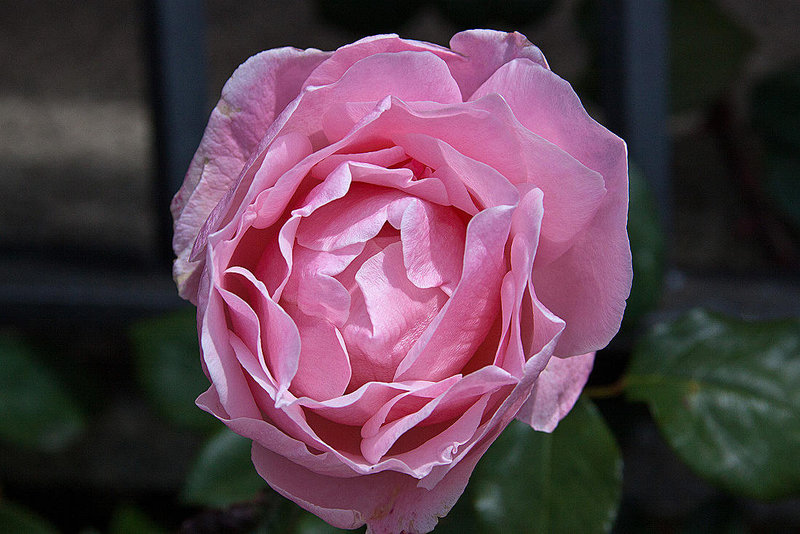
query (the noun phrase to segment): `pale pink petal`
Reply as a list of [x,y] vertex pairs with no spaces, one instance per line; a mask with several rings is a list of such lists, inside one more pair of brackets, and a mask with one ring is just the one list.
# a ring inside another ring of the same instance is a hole
[[303,313],[323,319],[339,327],[343,326],[349,315],[351,300],[350,294],[339,281],[329,275],[319,274],[318,275],[304,278],[298,287],[297,304]]
[[277,397],[279,386],[272,374],[267,363],[262,342],[260,320],[251,306],[238,295],[221,287],[219,291],[225,303],[227,314],[230,321],[229,341],[238,361],[250,377],[258,383],[261,388],[270,393],[273,397]]
[[[509,392],[519,381],[500,368],[489,366],[463,378],[457,375],[439,383],[433,388],[426,389],[423,396],[416,392],[399,397],[388,403],[362,427],[363,440],[361,449],[366,459],[377,462],[388,453],[392,457],[402,461],[418,474],[427,474],[436,466],[452,462],[460,447],[471,440],[483,418],[492,395],[504,389]],[[430,451],[436,451],[431,457]]]
[[[406,392],[398,395],[385,403],[361,426],[361,437],[370,438],[378,434],[383,427],[413,413],[417,413],[425,410],[431,402],[441,397],[451,388],[460,381],[461,376],[452,376],[438,382],[430,382],[416,381],[419,387],[411,388]],[[418,420],[422,420],[424,416],[418,416]],[[424,415],[426,416],[431,412],[429,411]]]
[[[430,415],[437,403],[432,402],[424,409],[382,426],[378,433],[362,440],[362,448],[365,458],[377,461],[389,452],[392,457],[401,459],[415,471],[428,472],[435,466],[451,464],[458,448],[471,440],[480,423],[490,397],[486,396],[473,399],[472,405],[467,405],[461,413],[455,416],[454,420],[444,429],[434,428],[437,433],[430,437],[430,428],[423,423]],[[398,447],[406,449],[412,446],[412,449],[390,453],[390,449]]]
[[279,386],[278,397],[282,394],[288,387],[297,370],[300,353],[300,339],[297,327],[287,312],[271,299],[265,286],[248,271],[239,267],[232,267],[226,271],[224,280],[220,285],[241,298],[255,311],[260,323],[260,340],[266,364]]
[[374,382],[369,382],[363,385],[356,390],[336,398],[323,401],[316,401],[305,399],[297,399],[299,404],[311,410],[330,421],[349,426],[361,426],[386,404],[394,398],[407,392],[428,387],[432,382],[411,381],[398,383]]
[[361,243],[376,236],[388,219],[388,208],[390,204],[403,196],[399,191],[380,189],[364,184],[353,184],[346,196],[333,203],[327,204],[305,218],[299,227],[296,238],[298,243],[307,248],[324,251],[336,250],[357,243]]
[[[445,62],[434,54],[427,52],[399,52],[394,54],[381,53],[366,57],[357,61],[336,81],[328,85],[308,86],[304,91],[296,109],[283,128],[287,131],[301,131],[310,136],[317,149],[330,143],[335,139],[317,140],[316,133],[323,131],[323,117],[332,104],[347,102],[378,102],[390,95],[407,102],[426,101],[445,103],[461,102],[461,95],[458,86],[452,78]],[[364,106],[362,118],[371,111],[372,106]]]
[[337,397],[343,394],[351,378],[351,371],[344,342],[337,328],[326,320],[296,312],[291,314],[299,330],[301,347],[298,369],[292,380],[291,391],[297,396],[304,396],[321,401]]
[[439,423],[451,420],[463,413],[467,407],[473,404],[478,397],[490,396],[502,390],[512,388],[519,384],[519,379],[506,371],[494,365],[487,366],[464,376],[444,393],[433,411],[425,422],[432,423]]
[[403,52],[430,52],[444,59],[458,57],[455,53],[446,48],[425,42],[403,39],[394,34],[368,36],[360,40],[337,49],[330,58],[314,70],[308,78],[306,85],[325,85],[333,83],[342,77],[348,69],[361,59],[377,54]]
[[498,294],[505,268],[504,252],[514,210],[514,206],[498,206],[480,212],[468,223],[462,277],[451,298],[397,367],[394,380],[420,379],[437,380],[457,373],[467,362],[489,331],[500,308]]
[[[438,313],[447,299],[446,295],[438,288],[424,289],[418,288],[408,280],[403,262],[402,247],[399,242],[395,242],[376,254],[362,265],[355,276],[363,301],[363,310],[354,306],[360,303],[354,294],[350,320],[342,330],[348,345],[353,369],[353,382],[356,387],[370,380],[391,381],[397,365]],[[436,380],[442,377],[426,376],[422,380]],[[363,323],[369,324],[372,328],[365,328]],[[367,314],[364,319],[359,320],[363,314]]]
[[[204,266],[203,255],[209,235],[218,229],[219,223],[225,219],[230,203],[234,201],[236,189],[232,183],[221,200],[207,212],[203,209],[199,211],[194,210],[195,197],[202,204],[209,196],[201,194],[200,187],[175,223],[175,239],[179,239],[179,235],[191,240],[180,251],[175,247],[178,256],[173,267],[173,274],[178,285],[180,295],[194,302],[198,280],[198,272]],[[261,179],[272,186],[287,171],[310,153],[311,148],[307,139],[296,134],[289,134],[276,139],[267,152],[261,156],[266,163]],[[279,217],[282,211],[279,200],[275,198],[272,204],[274,212],[273,223]],[[287,195],[286,200],[280,199],[285,203],[291,195]],[[217,182],[209,181],[209,187]]]
[[[313,295],[319,285],[323,286],[320,290],[324,291],[324,286],[330,290],[331,299],[322,299],[319,303],[321,307],[319,311],[328,310],[333,313],[330,317],[338,317],[340,311],[348,312],[350,299],[342,294],[340,288],[335,286],[328,280],[317,280],[317,278],[328,278],[340,274],[363,250],[365,243],[358,243],[329,252],[312,250],[296,243],[292,249],[292,272],[281,294],[281,300],[297,303],[301,301],[300,308],[312,315],[320,315],[311,311],[314,307],[313,302]],[[343,310],[345,303],[348,308]]]
[[517,418],[539,431],[552,432],[560,421],[571,409],[580,395],[592,369],[594,360],[594,352],[567,358],[552,357],[540,375],[534,386],[532,395],[519,411]]
[[259,417],[260,413],[249,390],[242,368],[229,341],[223,300],[217,291],[213,291],[209,297],[202,320],[200,331],[200,346],[205,370],[219,397],[220,402],[227,412],[235,417]]
[[473,455],[459,462],[430,490],[419,487],[417,479],[398,473],[385,471],[377,474],[350,478],[331,477],[314,472],[260,446],[254,444],[253,461],[260,475],[278,492],[338,528],[358,528],[366,523],[370,534],[396,534],[401,531],[409,534],[426,533],[432,531],[439,519],[448,513],[463,491],[480,455]]
[[529,184],[518,185],[522,194],[533,187],[541,190],[544,194],[544,209],[539,246],[537,252],[537,262],[544,264],[555,259],[572,245],[572,240],[591,223],[593,217],[600,207],[606,194],[603,178],[600,174],[589,169],[554,145],[526,131],[522,136],[523,153],[529,176]]
[[404,262],[409,280],[419,288],[441,287],[446,293],[451,294],[461,275],[461,265],[463,260],[466,229],[462,221],[451,208],[417,200],[409,203],[403,213],[400,231]]
[[400,190],[408,194],[433,203],[444,205],[449,205],[447,189],[440,179],[433,177],[420,178],[414,175],[412,171],[404,167],[391,169],[383,169],[367,164],[349,163],[353,181],[372,184]]
[[631,257],[626,228],[628,196],[627,187],[627,157],[624,142],[590,118],[567,82],[540,66],[526,60],[514,60],[500,68],[476,93],[476,97],[489,92],[501,92],[516,116],[525,127],[569,153],[584,165],[602,175],[607,192],[593,218],[574,240],[570,249],[552,263],[534,267],[534,283],[539,297],[546,307],[566,321],[567,326],[561,338],[556,354],[563,357],[591,352],[606,346],[619,327],[632,280]]
[[452,183],[463,183],[469,192],[480,202],[479,209],[501,205],[515,205],[519,198],[518,191],[508,179],[491,167],[464,155],[442,140],[427,135],[410,133],[410,134],[392,136],[393,140],[404,148],[411,157],[434,170],[433,176],[439,177],[447,188]]
[[176,264],[175,276],[183,296],[194,300],[192,293],[196,291],[196,275],[191,288],[182,289],[194,271],[186,263],[198,232],[216,205],[236,182],[246,163],[271,124],[284,107],[298,95],[305,79],[330,53],[312,49],[303,51],[291,48],[282,48],[263,52],[249,59],[237,69],[223,88],[220,100],[212,113],[199,147],[193,158],[183,184],[172,201],[171,210],[176,223],[173,248],[180,261]]
[[401,162],[407,158],[402,147],[396,146],[362,153],[348,153],[332,154],[315,165],[310,172],[310,176],[319,180],[323,180],[340,165],[346,163],[364,163],[374,165],[378,167],[388,168]]
[[525,336],[524,328],[533,330],[541,327],[535,323],[523,325],[526,310],[522,306],[528,307],[531,303],[524,298],[529,283],[534,260],[537,250],[544,212],[542,191],[534,188],[523,195],[518,206],[513,215],[511,228],[512,240],[509,252],[510,271],[505,276],[501,290],[501,301],[503,324],[501,339],[506,340],[499,347],[494,363],[517,377],[522,376],[524,364],[533,353],[528,352],[532,347],[526,347],[524,342]]
[[467,30],[453,36],[450,41],[450,48],[462,56],[453,60],[448,59],[448,65],[461,90],[464,101],[470,100],[475,90],[499,68],[504,64],[516,58],[527,58],[539,64],[543,67],[547,67],[546,61],[540,50],[535,46],[523,35],[517,32],[508,33],[491,30]]

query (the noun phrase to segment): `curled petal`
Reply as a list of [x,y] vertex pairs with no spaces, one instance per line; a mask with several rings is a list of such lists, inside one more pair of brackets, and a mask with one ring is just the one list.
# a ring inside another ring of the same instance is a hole
[[221,98],[212,113],[199,147],[193,158],[182,186],[173,199],[171,209],[175,225],[173,247],[177,256],[174,273],[181,295],[194,301],[193,293],[197,291],[197,275],[192,276],[196,268],[189,263],[189,255],[198,232],[214,208],[234,184],[257,146],[276,117],[297,94],[308,75],[331,54],[312,49],[303,51],[291,48],[282,48],[263,52],[249,59],[238,68],[223,88]]
[[580,395],[592,369],[594,360],[594,352],[567,358],[552,357],[539,376],[531,396],[517,414],[517,418],[537,430],[548,432],[552,432],[560,421],[571,409]]

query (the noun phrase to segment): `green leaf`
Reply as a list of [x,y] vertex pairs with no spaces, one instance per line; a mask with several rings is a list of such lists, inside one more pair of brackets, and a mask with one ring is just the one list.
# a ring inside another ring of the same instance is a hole
[[162,415],[177,425],[200,430],[208,430],[219,428],[216,420],[195,406],[195,400],[208,386],[208,379],[204,376],[201,365],[194,308],[134,324],[130,332],[136,363],[138,378],[148,398]]
[[670,4],[670,40],[671,78],[670,95],[673,111],[684,111],[715,100],[729,87],[733,84],[754,44],[752,36],[725,14],[713,0],[672,0]]
[[609,532],[615,518],[621,491],[622,461],[615,440],[591,401],[581,399],[552,434],[533,431],[528,425],[514,421],[503,433],[480,461],[471,480],[471,494],[478,516],[489,532],[542,533]]
[[295,530],[295,534],[333,534],[349,532],[332,526],[316,516],[304,510],[296,525]]
[[23,447],[33,447],[46,452],[56,451],[72,443],[85,430],[85,418],[83,413],[50,371],[35,355],[30,347],[15,337],[3,335],[0,339],[0,438]]
[[139,509],[131,505],[123,505],[115,510],[108,529],[108,534],[166,534],[166,530],[162,528],[155,523]]
[[664,272],[665,253],[664,238],[653,196],[639,168],[631,163],[629,171],[630,178],[628,232],[631,246],[634,277],[630,296],[627,302],[624,320],[626,325],[633,325],[644,315],[655,308],[659,303],[661,296]]
[[260,491],[266,487],[266,483],[261,479],[251,461],[251,441],[225,429],[208,441],[201,451],[188,476],[181,498],[185,503],[220,508],[236,503],[254,499]]
[[734,493],[759,498],[775,498],[800,492],[800,462],[796,461],[800,445],[800,321],[746,322],[696,310],[672,322],[656,326],[636,347],[627,378],[627,394],[632,399],[646,402],[666,439],[679,456],[698,474]]
[[23,507],[6,502],[0,503],[0,527],[5,534],[56,534],[59,532],[55,528],[44,519]]

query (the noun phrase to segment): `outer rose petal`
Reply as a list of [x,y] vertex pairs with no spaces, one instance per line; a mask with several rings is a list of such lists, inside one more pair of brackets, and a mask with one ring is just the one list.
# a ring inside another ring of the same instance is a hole
[[375,54],[386,53],[393,53],[407,51],[424,51],[431,52],[443,59],[454,58],[458,56],[454,52],[443,47],[425,42],[403,39],[395,34],[386,34],[367,37],[338,49],[333,53],[329,60],[320,65],[309,77],[305,85],[323,85],[332,83],[339,79],[353,64],[364,58]]
[[517,414],[517,418],[539,431],[552,432],[556,427],[559,421],[570,411],[580,395],[592,369],[594,360],[594,352],[567,358],[552,357],[534,385],[533,393]]
[[523,35],[517,32],[509,33],[491,30],[467,30],[454,35],[450,42],[450,48],[464,56],[460,61],[448,61],[451,72],[461,89],[464,101],[468,101],[477,88],[493,74],[499,67],[516,58],[527,58],[546,68],[548,67],[547,63],[542,52]]
[[372,475],[344,478],[326,476],[310,471],[263,447],[253,444],[253,461],[259,474],[277,491],[336,527],[348,529],[358,528],[366,523],[370,534],[395,534],[401,531],[410,534],[431,532],[440,518],[445,516],[463,492],[480,454],[471,453],[451,469],[430,491],[418,486],[419,481],[409,476],[394,472],[386,471]]
[[197,286],[197,280],[186,288],[187,282],[195,268],[188,261],[195,238],[216,204],[226,195],[272,122],[288,103],[296,97],[304,80],[330,53],[312,49],[302,51],[292,48],[282,48],[263,52],[250,58],[237,69],[223,88],[221,98],[213,110],[200,145],[191,163],[182,186],[173,199],[171,209],[175,224],[173,247],[178,257],[173,271],[181,296],[193,301]]
[[607,191],[593,219],[567,252],[547,266],[534,265],[534,285],[541,300],[549,309],[566,321],[567,326],[556,350],[556,355],[569,356],[595,351],[605,347],[619,329],[632,280],[631,256],[626,227],[628,202],[627,179],[627,156],[625,143],[591,118],[568,83],[551,72],[528,60],[516,59],[499,68],[472,96],[476,99],[491,93],[501,93],[522,125],[566,151],[587,167],[601,173]]

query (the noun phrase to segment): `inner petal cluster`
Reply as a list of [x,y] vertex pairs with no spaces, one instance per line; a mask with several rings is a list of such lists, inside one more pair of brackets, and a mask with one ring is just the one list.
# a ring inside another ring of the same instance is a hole
[[[468,215],[453,207],[441,205],[398,188],[400,181],[409,184],[431,179],[432,169],[395,149],[335,158],[336,167],[313,170],[319,181],[307,191],[299,191],[277,231],[253,230],[259,237],[241,240],[263,251],[249,256],[257,276],[267,282],[272,297],[294,322],[301,338],[299,360],[289,390],[294,396],[323,401],[347,394],[370,382],[393,383],[398,368],[448,302],[461,278]],[[358,160],[372,160],[383,165]]]

